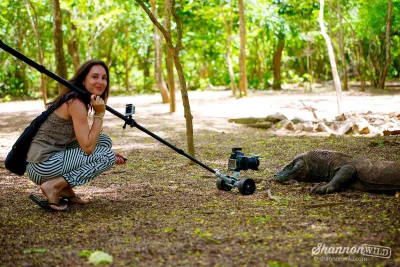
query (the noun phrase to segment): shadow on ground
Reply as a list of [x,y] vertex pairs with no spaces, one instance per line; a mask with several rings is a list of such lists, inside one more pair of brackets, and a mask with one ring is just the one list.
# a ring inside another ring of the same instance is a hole
[[[225,171],[231,147],[242,146],[247,155],[260,154],[261,162],[259,172],[251,171],[242,174],[257,180],[257,192],[250,196],[241,196],[236,189],[229,192],[217,190],[214,177],[206,170],[197,165],[188,164],[188,160],[136,129],[121,130],[122,123],[108,116],[104,130],[113,138],[115,148],[129,158],[127,166],[112,168],[89,184],[75,189],[78,194],[89,199],[91,203],[85,206],[72,205],[69,213],[48,214],[41,210],[27,199],[30,192],[40,196],[39,189],[26,178],[12,175],[5,170],[3,161],[0,170],[0,266],[90,266],[87,256],[88,251],[101,250],[115,257],[112,266],[325,266],[332,265],[327,256],[333,258],[335,266],[397,266],[400,261],[400,206],[400,199],[393,196],[346,191],[325,196],[308,194],[312,184],[278,184],[268,180],[278,170],[300,153],[314,149],[329,149],[378,160],[400,160],[400,140],[395,137],[373,137],[277,136],[270,132],[229,124],[224,120],[216,118],[197,121],[195,132],[196,152],[197,158],[211,167]],[[138,115],[137,121],[147,128],[181,148],[186,148],[184,118],[166,114],[150,115]],[[365,244],[392,248],[390,259],[355,254],[345,255],[341,254],[312,255],[319,243],[329,247],[359,247]],[[10,139],[24,127],[14,126],[11,119],[2,114],[2,135]],[[268,190],[280,200],[273,200],[268,195]],[[28,115],[21,125],[31,121]],[[3,144],[3,150],[8,150],[8,145]]]

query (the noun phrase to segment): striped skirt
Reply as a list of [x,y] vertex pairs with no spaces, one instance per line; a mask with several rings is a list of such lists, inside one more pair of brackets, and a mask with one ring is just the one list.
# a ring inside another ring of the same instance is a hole
[[113,166],[116,160],[115,153],[111,150],[112,144],[110,137],[102,133],[99,137],[96,147],[93,153],[89,155],[83,152],[77,141],[71,142],[64,151],[57,152],[46,161],[41,163],[28,163],[27,168],[27,175],[36,184],[40,185],[49,180],[54,179],[62,176],[68,183],[72,187],[85,184],[91,181],[96,177]]

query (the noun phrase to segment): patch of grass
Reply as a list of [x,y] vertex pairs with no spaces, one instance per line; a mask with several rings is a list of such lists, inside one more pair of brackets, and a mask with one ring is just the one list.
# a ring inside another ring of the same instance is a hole
[[35,253],[46,253],[47,251],[47,249],[25,249],[22,251],[24,254]]
[[89,257],[92,253],[96,251],[97,250],[83,250],[79,252],[79,256],[84,257]]
[[[300,184],[283,185],[267,179],[288,163],[298,154],[315,148],[335,150],[372,159],[399,160],[400,146],[391,144],[398,144],[394,137],[385,138],[384,149],[368,144],[377,138],[349,137],[334,138],[323,136],[276,136],[267,131],[250,129],[236,126],[220,132],[212,130],[225,124],[221,121],[215,122],[198,119],[195,124],[200,125],[195,132],[196,158],[204,160],[212,168],[225,170],[232,146],[242,146],[246,155],[261,154],[260,171],[243,172],[242,176],[257,179],[257,192],[250,196],[241,196],[236,187],[228,192],[216,190],[215,177],[199,166],[188,164],[187,159],[134,129],[122,131],[114,126],[104,129],[112,133],[114,146],[130,159],[127,165],[114,167],[89,184],[75,188],[78,195],[91,199],[90,205],[72,205],[69,213],[47,214],[26,199],[27,194],[33,192],[40,194],[38,187],[19,177],[11,175],[0,167],[0,194],[1,242],[0,265],[11,266],[22,266],[28,263],[37,266],[89,266],[87,258],[97,249],[105,251],[114,257],[113,266],[308,266],[330,265],[326,262],[317,262],[310,256],[312,248],[319,242],[329,245],[341,246],[363,244],[373,244],[391,247],[393,257],[389,259],[370,258],[367,266],[396,266],[400,251],[397,245],[400,232],[400,199],[395,197],[352,191],[348,191],[321,196],[309,194],[310,185]],[[156,115],[138,114],[137,119],[154,132],[161,132],[168,135],[167,141],[184,148],[186,144],[185,119],[167,114]],[[310,207],[311,204],[336,202],[351,203],[326,207]],[[9,131],[15,135],[15,130],[6,125],[3,119],[2,132]],[[267,190],[279,198],[279,202],[267,197]],[[46,252],[33,252],[32,248],[46,248]],[[352,263],[356,267],[364,263]],[[28,253],[22,252],[25,246]]]
[[177,230],[173,227],[165,227],[167,228],[163,228],[161,231],[165,233],[171,233]]
[[304,197],[305,200],[308,201],[313,199],[313,196],[312,196],[308,194],[307,193]]
[[260,217],[255,217],[250,219],[250,222],[255,223],[259,223],[263,224],[269,221],[272,221],[272,217],[268,216],[262,216]]

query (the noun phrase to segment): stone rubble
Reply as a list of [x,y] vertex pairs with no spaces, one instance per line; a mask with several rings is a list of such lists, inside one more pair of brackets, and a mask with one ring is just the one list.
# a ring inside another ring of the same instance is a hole
[[342,114],[331,121],[325,119],[321,120],[315,119],[311,121],[307,121],[301,118],[297,117],[290,120],[283,114],[279,113],[275,113],[263,118],[247,118],[229,119],[229,123],[235,123],[244,125],[249,127],[276,130],[283,130],[296,133],[307,132],[311,133],[314,132],[326,133],[339,136],[348,134],[372,136],[377,136],[400,135],[400,112],[396,112],[388,114],[373,114],[371,111],[366,113],[352,113]]

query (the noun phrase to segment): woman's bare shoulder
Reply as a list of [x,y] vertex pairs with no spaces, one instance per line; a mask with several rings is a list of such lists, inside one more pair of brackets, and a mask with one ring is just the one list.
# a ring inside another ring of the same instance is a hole
[[86,118],[88,112],[86,104],[80,99],[79,98],[75,98],[75,99],[70,100],[66,103],[67,105],[68,113],[72,115],[73,114],[81,114],[85,116]]
[[57,116],[63,118],[67,120],[70,120],[71,118],[71,111],[74,110],[78,111],[80,113],[86,113],[86,111],[85,104],[79,99],[72,99],[60,105],[54,112]]

